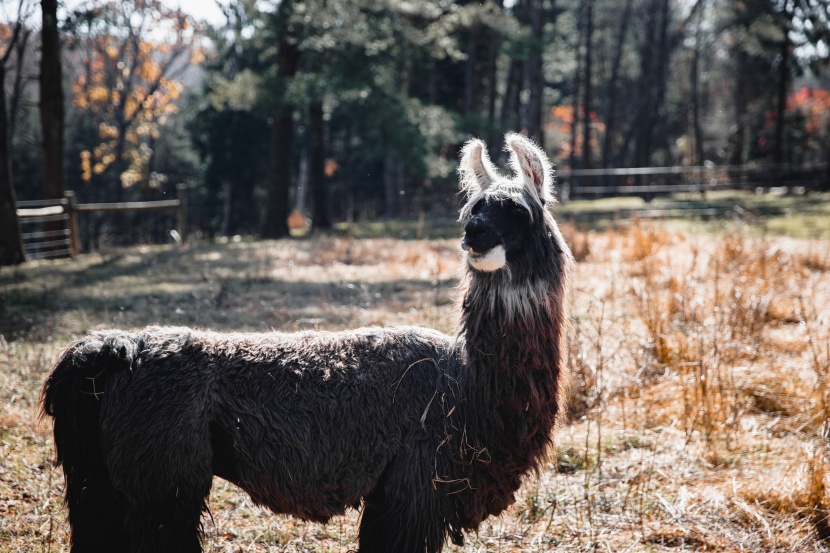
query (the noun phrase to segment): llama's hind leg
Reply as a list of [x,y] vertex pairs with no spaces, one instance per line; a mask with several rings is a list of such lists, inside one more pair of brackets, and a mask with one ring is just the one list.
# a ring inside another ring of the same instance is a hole
[[71,553],[126,553],[128,549],[128,536],[124,525],[125,507],[124,498],[114,490],[108,481],[101,479],[85,479],[80,487],[67,486],[67,498],[68,516],[71,527]]
[[205,434],[182,432],[184,436],[197,439],[183,440],[173,446],[161,447],[174,440],[159,440],[162,446],[141,451],[136,455],[112,455],[108,463],[115,487],[124,494],[126,504],[125,526],[131,546],[130,553],[200,553],[202,536],[201,515],[207,508],[207,500],[212,483],[211,452],[205,444],[209,444],[209,439],[198,439]]

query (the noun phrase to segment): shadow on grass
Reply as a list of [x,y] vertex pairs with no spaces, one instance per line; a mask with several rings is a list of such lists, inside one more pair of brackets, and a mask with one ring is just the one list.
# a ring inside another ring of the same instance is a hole
[[[357,278],[317,282],[265,277],[250,260],[242,261],[219,246],[209,245],[185,251],[156,251],[143,255],[131,250],[96,261],[82,258],[78,262],[67,261],[34,267],[29,271],[0,273],[0,334],[11,340],[22,337],[38,341],[50,338],[53,327],[60,327],[59,334],[77,334],[101,327],[140,327],[153,324],[195,326],[227,331],[297,330],[322,325],[330,329],[353,323],[358,311],[383,310],[394,325],[395,313],[451,304],[456,283],[454,279],[377,278],[367,281]],[[202,254],[213,255],[210,262],[194,261]]]

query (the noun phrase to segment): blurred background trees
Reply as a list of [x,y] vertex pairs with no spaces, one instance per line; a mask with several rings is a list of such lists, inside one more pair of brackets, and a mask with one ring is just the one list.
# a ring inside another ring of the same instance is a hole
[[[54,196],[54,163],[40,154],[54,142],[50,130],[64,136],[61,176],[82,202],[174,198],[176,183],[187,182],[194,228],[207,235],[255,233],[274,238],[288,234],[289,212],[307,215],[315,228],[326,229],[338,221],[452,212],[455,207],[455,170],[458,147],[473,135],[488,139],[493,157],[503,162],[499,137],[507,130],[522,130],[539,142],[562,167],[593,168],[717,164],[827,164],[830,158],[830,5],[824,0],[494,0],[479,2],[436,0],[220,0],[221,15],[204,21],[198,8],[188,11],[171,0],[61,1],[56,23],[27,6],[35,0],[7,0],[0,11],[5,105],[4,136],[8,138],[9,177],[0,179],[0,189],[13,185],[20,200]],[[130,241],[129,222],[100,218],[87,222],[88,249],[107,231],[114,241]],[[55,35],[62,71],[55,72]]]

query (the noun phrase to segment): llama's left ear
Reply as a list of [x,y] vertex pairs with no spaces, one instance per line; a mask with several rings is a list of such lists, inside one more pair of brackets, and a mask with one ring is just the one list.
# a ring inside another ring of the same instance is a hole
[[486,188],[492,184],[498,177],[497,171],[489,159],[484,142],[478,139],[472,139],[466,143],[461,152],[461,159],[459,167],[460,183],[461,189],[465,191],[469,197]]
[[553,172],[549,161],[544,151],[528,138],[520,134],[514,133],[507,133],[506,138],[507,149],[510,154],[510,163],[517,175],[530,190],[536,194],[543,203],[553,202]]

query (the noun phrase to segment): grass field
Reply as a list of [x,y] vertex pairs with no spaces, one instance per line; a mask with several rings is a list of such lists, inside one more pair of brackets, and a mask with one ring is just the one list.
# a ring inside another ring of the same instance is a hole
[[[558,448],[538,474],[527,479],[516,504],[504,516],[488,520],[463,548],[448,547],[447,551],[633,551],[830,551],[830,469],[828,451],[830,404],[830,240],[770,236],[733,225],[716,233],[683,231],[636,222],[608,230],[583,232],[568,224],[564,232],[578,259],[573,280],[567,362],[573,377],[569,416],[557,433]],[[314,237],[301,240],[188,244],[185,248],[143,247],[0,269],[0,551],[68,551],[67,528],[61,498],[62,474],[52,467],[50,428],[38,418],[38,394],[45,376],[62,348],[88,331],[107,327],[138,328],[148,324],[189,325],[228,330],[340,329],[366,325],[417,324],[454,332],[458,239],[406,240],[387,238]],[[343,552],[356,547],[357,512],[324,525],[304,523],[257,508],[247,496],[217,478],[205,523],[207,552]]]

